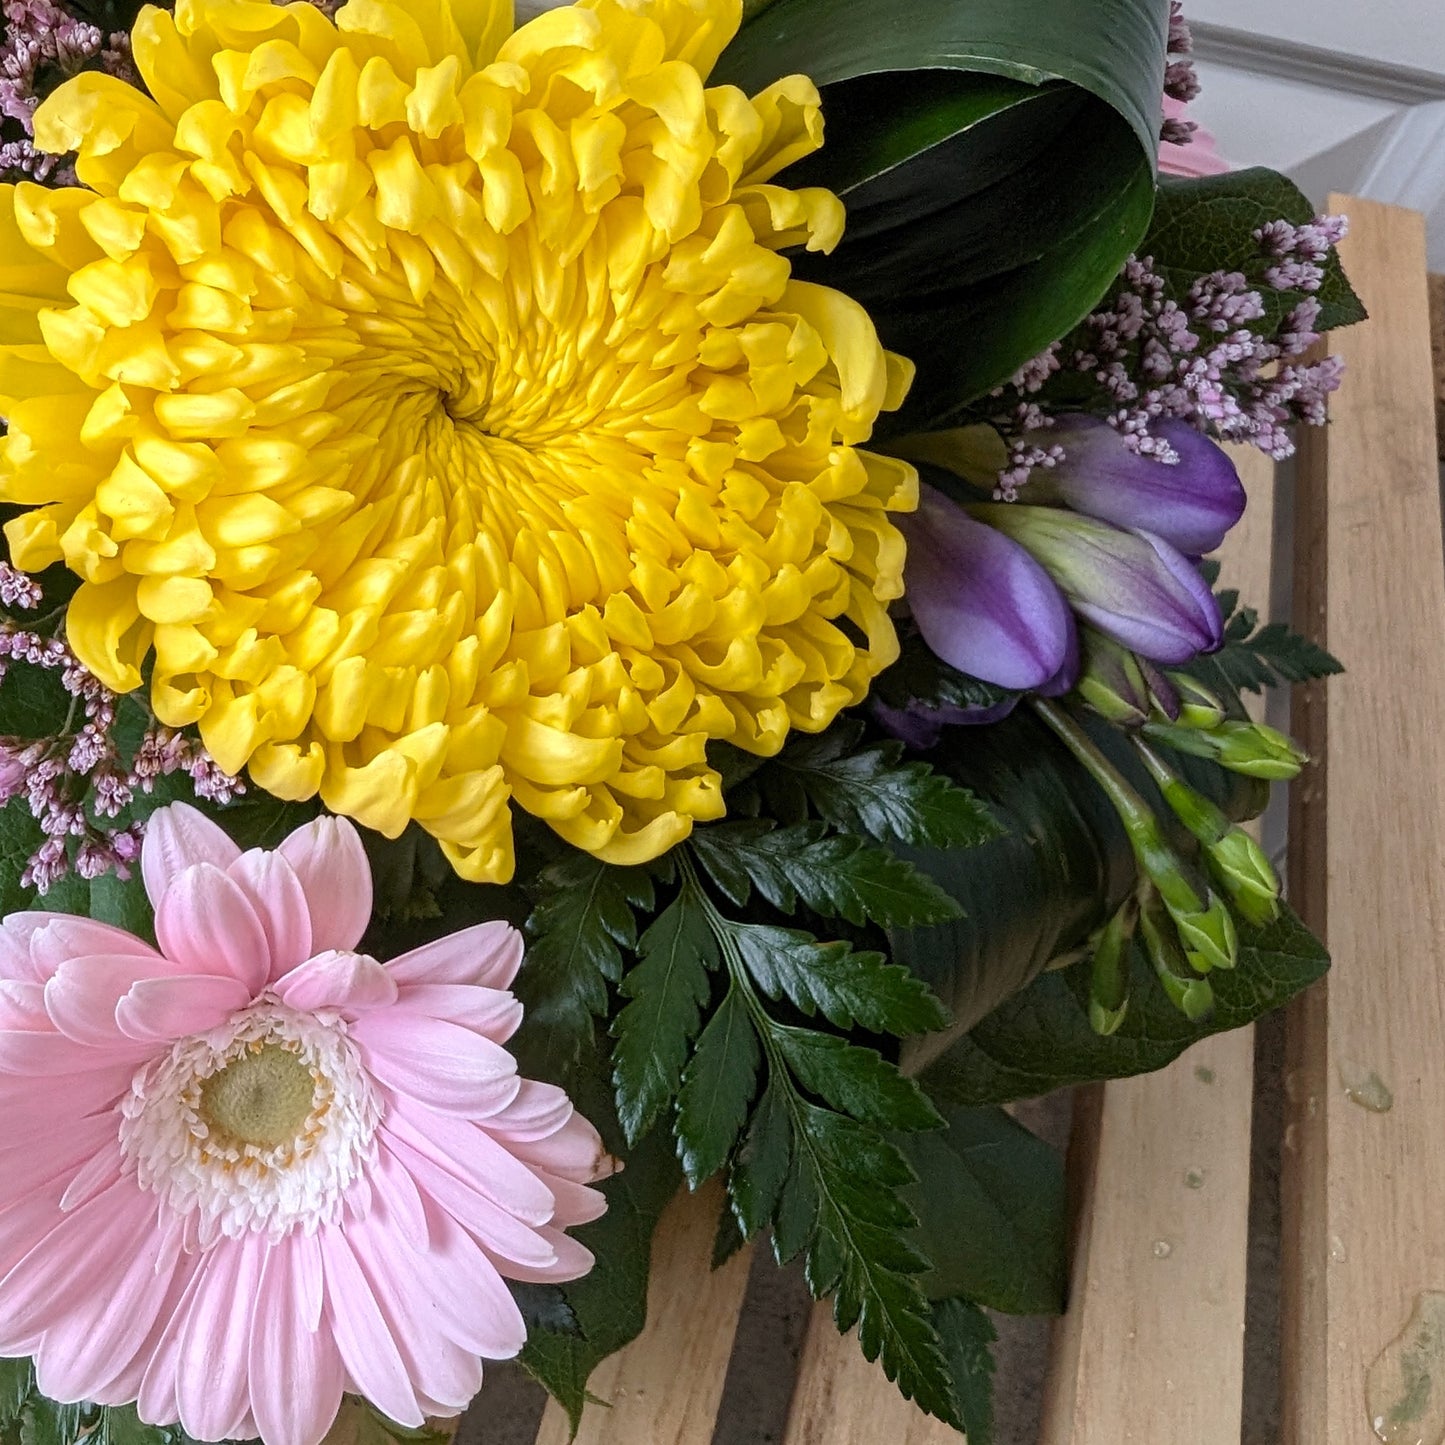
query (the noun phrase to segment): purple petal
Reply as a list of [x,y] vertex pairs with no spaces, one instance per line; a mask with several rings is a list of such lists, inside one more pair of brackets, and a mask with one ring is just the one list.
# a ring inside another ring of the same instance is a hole
[[964,673],[1001,686],[1025,690],[1047,683],[1066,662],[1074,625],[1064,598],[1041,566],[1022,547],[971,517],[941,493],[924,485],[917,513],[899,518],[909,544],[906,578],[907,598],[922,635],[937,656]]
[[1041,444],[1062,444],[1067,456],[1054,469],[1036,471],[1030,484],[1030,501],[1061,501],[1079,512],[1128,528],[1148,531],[1165,539],[1182,552],[1199,555],[1215,550],[1245,511],[1246,495],[1233,462],[1220,447],[1185,421],[1171,418],[1154,423],[1150,433],[1166,443],[1179,455],[1178,463],[1166,463],[1132,451],[1118,431],[1097,417],[1077,416],[1061,418],[1055,427],[1037,434]]

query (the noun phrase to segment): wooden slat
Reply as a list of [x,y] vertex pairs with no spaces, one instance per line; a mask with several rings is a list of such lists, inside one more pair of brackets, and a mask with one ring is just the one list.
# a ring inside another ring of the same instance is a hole
[[[1164,1440],[1197,1445],[1229,1445],[1240,1436],[1253,1070],[1253,1030],[1245,1029],[1204,1040],[1163,1072],[1080,1092],[1070,1159],[1076,1207],[1070,1310],[1055,1327],[1046,1382],[1041,1445],[1154,1445]],[[1263,612],[1270,606],[1275,467],[1258,452],[1240,450],[1235,457],[1251,499],[1246,515],[1225,544],[1223,580]]]
[[[680,1193],[660,1219],[654,1240],[646,1328],[631,1345],[603,1361],[589,1380],[589,1390],[612,1407],[588,1406],[574,1445],[709,1445],[747,1282],[751,1250],[745,1247],[718,1271],[710,1268],[722,1193],[715,1181],[694,1195]],[[568,1445],[571,1433],[564,1410],[549,1401],[535,1445]]]
[[[1335,961],[1330,980],[1289,1017],[1293,1109],[1285,1152],[1284,1438],[1287,1445],[1353,1445],[1377,1438],[1371,1424],[1394,1400],[1366,1398],[1369,1367],[1406,1326],[1420,1292],[1445,1289],[1445,1147],[1445,726],[1445,591],[1429,342],[1423,222],[1413,213],[1336,196],[1329,205],[1350,215],[1351,233],[1341,252],[1373,319],[1330,339],[1348,363],[1345,385],[1332,404],[1332,424],[1304,470],[1302,503],[1326,544],[1305,561],[1316,581],[1324,570],[1324,637],[1350,669],[1324,692],[1328,795],[1301,793],[1292,832],[1299,900],[1327,934]],[[1445,1362],[1439,1330],[1416,1354],[1418,1397],[1437,1410],[1445,1387]],[[1445,1422],[1394,1430],[1387,1419],[1385,1439],[1439,1441]],[[1391,1091],[1393,1108],[1375,1113],[1350,1098],[1378,1094],[1370,1075]]]

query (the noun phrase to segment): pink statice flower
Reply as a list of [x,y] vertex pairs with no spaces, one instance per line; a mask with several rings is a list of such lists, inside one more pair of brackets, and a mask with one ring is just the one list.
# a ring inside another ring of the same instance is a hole
[[514,1356],[526,1331],[505,1279],[560,1282],[586,1273],[593,1257],[563,1231],[603,1212],[603,1195],[587,1187],[610,1167],[598,1134],[554,1085],[521,1079],[505,1044],[521,1022],[521,1007],[507,988],[523,958],[520,935],[504,922],[479,924],[384,963],[356,951],[371,914],[372,880],[358,834],[347,820],[324,817],[294,832],[275,850],[243,851],[202,813],[178,803],[153,815],[140,857],[160,948],[100,921],[39,911],[8,916],[0,934],[0,1356],[34,1356],[39,1387],[57,1401],[136,1402],[146,1423],[177,1423],[202,1441],[260,1436],[269,1445],[317,1445],[350,1390],[406,1426],[459,1412],[480,1389],[483,1360]]

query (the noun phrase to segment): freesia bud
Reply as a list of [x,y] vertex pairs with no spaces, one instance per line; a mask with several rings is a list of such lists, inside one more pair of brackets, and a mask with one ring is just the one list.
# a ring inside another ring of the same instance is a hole
[[1099,932],[1093,948],[1089,1009],[1091,1028],[1102,1037],[1116,1032],[1127,1015],[1129,999],[1129,962],[1128,951],[1137,919],[1137,904],[1131,897],[1120,907]]
[[1171,924],[1171,918],[1158,894],[1153,889],[1146,889],[1141,899],[1140,928],[1145,950],[1166,993],[1175,1007],[1194,1023],[1212,1012],[1214,1001],[1212,988],[1207,979],[1200,977],[1192,970]]
[[1225,708],[1219,697],[1196,679],[1185,673],[1171,672],[1166,675],[1168,684],[1173,688],[1177,702],[1177,711],[1169,716],[1183,727],[1204,730],[1217,728],[1226,718]]
[[1108,636],[1142,656],[1161,663],[1178,664],[1221,645],[1224,627],[1215,598],[1194,564],[1167,541],[1144,531],[1128,531],[1060,508],[990,503],[969,506],[970,515],[1024,546],[1056,582],[1080,617]]
[[970,514],[936,489],[923,485],[918,511],[897,518],[907,537],[906,589],[909,606],[925,640],[936,655],[965,674],[1011,689],[1029,690],[1057,681],[1069,662],[1074,646],[1074,621],[1062,594],[1043,567],[1025,549]]
[[1271,781],[1287,781],[1296,777],[1308,757],[1285,735],[1264,724],[1231,719],[1210,730],[1202,731],[1161,723],[1149,723],[1144,729],[1146,736],[1182,752],[1211,759],[1221,766],[1249,777]]
[[1274,869],[1259,843],[1243,829],[1237,826],[1205,850],[1211,872],[1244,918],[1255,926],[1263,926],[1276,920],[1279,914],[1280,883]]
[[1138,661],[1131,652],[1092,629],[1084,628],[1082,645],[1083,667],[1075,689],[1088,705],[1107,720],[1124,727],[1140,727],[1147,721],[1152,708],[1151,694]]
[[[1026,437],[1041,446],[1062,445],[1066,457],[1051,468],[1035,470],[1029,482],[1029,500],[1058,502],[1094,518],[1160,536],[1186,555],[1197,556],[1215,550],[1246,509],[1246,495],[1233,462],[1219,446],[1184,420],[1169,418],[1154,422],[1141,454],[1118,430],[1097,417],[1078,415],[1058,418],[1054,426]],[[1163,462],[1146,450],[1161,443],[1177,460]]]

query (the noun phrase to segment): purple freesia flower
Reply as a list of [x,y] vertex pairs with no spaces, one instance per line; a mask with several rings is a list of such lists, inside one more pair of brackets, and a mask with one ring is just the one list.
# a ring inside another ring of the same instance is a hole
[[1004,687],[1022,690],[1041,688],[1056,680],[1077,652],[1073,618],[1058,587],[1028,551],[929,486],[922,485],[918,512],[898,518],[908,540],[906,590],[908,602],[923,638],[938,657],[964,673]]
[[[1033,441],[1053,440],[1064,448],[1064,459],[1031,475],[1030,500],[1062,503],[1079,512],[1126,528],[1154,533],[1188,556],[1214,551],[1243,514],[1247,498],[1234,464],[1222,448],[1185,421],[1170,417],[1154,423],[1142,451],[1102,419],[1078,415],[1062,417],[1048,430],[1029,434]],[[1148,445],[1161,443],[1177,460],[1160,460]]]
[[1222,644],[1223,626],[1217,603],[1194,563],[1163,538],[1143,530],[1122,530],[1107,523],[1059,508],[1016,504],[978,504],[967,509],[973,518],[994,528],[1029,551],[1053,579],[1080,617],[1128,648],[1157,663],[1178,664]]

